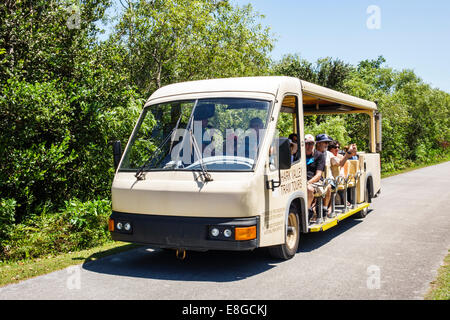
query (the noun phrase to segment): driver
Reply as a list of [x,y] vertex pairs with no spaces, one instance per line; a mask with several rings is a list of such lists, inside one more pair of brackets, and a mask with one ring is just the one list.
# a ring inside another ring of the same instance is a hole
[[214,116],[215,112],[215,104],[209,103],[199,104],[195,109],[193,117],[194,117],[194,135],[199,147],[201,146],[200,150],[203,152],[208,145],[212,142],[204,140],[206,130],[214,128],[209,124],[209,119]]
[[259,131],[264,128],[264,126],[263,122],[260,118],[256,117],[250,120],[249,127],[251,129],[256,130],[256,134],[258,139],[259,139]]
[[[245,156],[248,158],[254,158],[256,155],[258,151],[259,142],[260,138],[260,130],[264,129],[264,125],[262,120],[260,118],[256,117],[250,120],[249,126],[249,130],[254,131],[256,135],[253,134],[253,132],[250,132],[250,136],[245,137]],[[256,141],[250,141],[250,138],[254,139],[252,138],[256,137]]]

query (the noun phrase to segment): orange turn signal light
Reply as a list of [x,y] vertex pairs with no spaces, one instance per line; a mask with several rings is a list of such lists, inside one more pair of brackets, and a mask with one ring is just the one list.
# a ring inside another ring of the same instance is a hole
[[249,240],[256,239],[256,226],[252,226],[250,227],[236,227],[235,230],[235,240]]
[[114,221],[113,219],[109,219],[108,224],[108,229],[110,232],[114,231],[114,224],[115,226]]

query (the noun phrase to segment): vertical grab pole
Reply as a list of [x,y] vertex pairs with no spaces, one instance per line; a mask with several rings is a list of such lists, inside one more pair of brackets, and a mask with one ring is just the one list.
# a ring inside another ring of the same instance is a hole
[[319,222],[320,223],[324,222],[323,221],[323,200],[322,196],[318,196],[320,197],[317,197],[316,201],[317,201],[316,211],[320,211],[320,215],[317,216],[320,217]]
[[348,174],[345,180],[345,187],[343,193],[344,195],[343,199],[344,203],[344,214],[347,210],[347,192],[349,179],[349,175]]
[[[327,179],[331,188],[330,189],[331,195],[330,199],[331,203],[331,217],[334,217],[335,215],[335,201],[337,190],[337,180],[335,179],[329,178]],[[334,190],[333,188],[334,186]]]

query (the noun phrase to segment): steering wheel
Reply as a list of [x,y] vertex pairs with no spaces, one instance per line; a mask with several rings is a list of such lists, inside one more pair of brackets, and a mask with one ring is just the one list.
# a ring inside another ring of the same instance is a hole
[[[221,163],[225,165],[230,164],[235,164],[248,166],[249,169],[253,168],[254,160],[249,158],[244,157],[228,156],[211,156],[213,157],[204,158],[203,161],[203,165],[208,166],[206,165],[217,163]],[[200,166],[201,162],[202,161],[198,160],[183,169],[191,169],[195,167]]]

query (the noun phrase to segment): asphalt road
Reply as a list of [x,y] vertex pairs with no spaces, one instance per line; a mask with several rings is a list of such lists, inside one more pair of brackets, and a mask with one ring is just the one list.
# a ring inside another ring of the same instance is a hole
[[191,300],[206,299],[422,299],[450,247],[450,162],[383,179],[381,196],[373,200],[370,214],[364,219],[348,219],[326,232],[302,235],[299,252],[293,259],[284,262],[274,261],[263,248],[252,252],[223,252],[189,253],[184,261],[177,260],[173,254],[143,247],[52,273],[0,288],[0,299],[187,299]]

